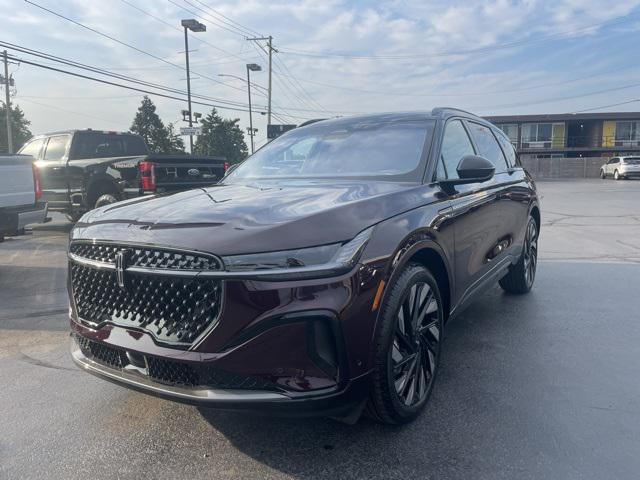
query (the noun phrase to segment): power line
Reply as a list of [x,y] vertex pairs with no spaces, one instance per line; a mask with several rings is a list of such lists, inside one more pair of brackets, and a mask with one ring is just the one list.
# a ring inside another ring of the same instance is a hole
[[250,36],[263,36],[262,34],[238,22],[237,22],[221,13],[209,5],[199,0],[194,0],[199,4],[205,6],[209,10],[213,12],[217,15],[221,17],[240,27],[244,30],[248,32]]
[[94,116],[84,113],[74,111],[43,103],[27,99],[23,96],[21,96],[20,99],[25,102],[53,109],[67,113],[97,120],[102,121],[100,122],[114,123],[113,121]]
[[[300,96],[295,89],[295,86],[291,87],[285,84],[284,80],[289,80],[284,77],[282,82],[277,76],[273,76],[277,84],[278,83],[289,100],[293,103],[300,103],[301,105],[305,105],[314,111],[317,111],[314,106],[305,99]],[[268,53],[261,51],[260,46],[252,42],[252,46],[261,57],[266,61],[265,55]],[[287,92],[289,92],[297,99],[294,100],[289,96]],[[295,109],[292,107],[286,107],[291,110]],[[289,81],[289,85],[293,85],[291,81]],[[280,107],[281,111],[284,107]]]
[[[535,85],[510,89],[504,89],[491,91],[477,92],[437,93],[400,92],[373,90],[330,84],[305,78],[297,79],[301,82],[346,91],[364,94],[373,94],[389,96],[428,97],[454,97],[477,96],[493,95],[522,92],[543,88],[564,85],[606,75],[612,75],[612,71],[608,70],[605,72],[600,72],[588,75],[583,75],[566,80]],[[638,65],[631,65],[621,68],[617,68],[614,73],[638,68]],[[281,77],[287,75],[280,73]]]
[[544,99],[544,100],[529,102],[525,102],[503,105],[495,105],[483,107],[474,107],[474,109],[479,110],[500,109],[535,105],[542,104],[587,97],[615,91],[623,90],[640,86],[640,83],[635,83],[627,85],[599,90],[582,94]]
[[281,52],[295,55],[317,57],[328,57],[361,60],[395,60],[425,58],[448,57],[464,55],[475,53],[490,52],[497,50],[512,48],[528,44],[543,42],[569,36],[573,34],[590,30],[605,25],[613,25],[625,22],[636,17],[638,14],[631,15],[627,14],[612,19],[576,29],[542,36],[535,38],[523,39],[496,45],[456,51],[446,51],[433,53],[417,54],[393,55],[365,55],[347,54],[334,52],[302,50],[293,48],[281,47]]
[[[140,12],[166,25],[175,30],[182,31],[180,27],[170,23],[161,18],[156,16],[145,10],[131,3],[127,0],[119,0]],[[230,52],[219,47],[197,36],[190,36],[194,39],[199,42],[224,53],[227,54],[227,57],[220,57],[225,58],[232,57],[240,60],[244,62],[250,60],[242,57],[240,55]],[[176,5],[180,8],[183,8],[179,5]],[[206,65],[200,65],[203,66],[208,66]]]
[[[55,66],[61,63],[65,65],[99,74],[152,88],[158,89],[173,93],[185,94],[187,93],[183,90],[142,80],[133,77],[111,72],[102,68],[89,65],[72,60],[67,59],[40,51],[24,47],[7,42],[0,41],[0,45],[17,51],[55,62]],[[194,94],[195,97],[215,102],[238,106],[247,106],[239,102],[234,102],[206,96],[199,94]]]
[[[169,61],[152,53],[148,52],[128,43],[100,31],[52,10],[38,4],[30,0],[24,0],[25,2],[72,23],[126,47],[134,50],[140,53],[172,66],[181,70],[186,71],[185,68],[175,63]],[[192,72],[215,83],[226,85],[227,87],[242,91],[241,89],[234,87],[218,80],[195,71]]]
[[[217,27],[244,38],[245,36],[244,32],[238,31],[230,28],[211,19],[207,20]],[[181,9],[187,12],[196,17],[201,17],[201,15],[194,11],[184,7],[173,0],[168,0],[168,2]],[[186,0],[182,0],[187,4],[194,8],[198,9],[202,11],[200,8],[192,4]]]
[[[187,0],[183,0],[183,2],[199,11],[204,13],[208,18],[209,16],[209,21],[218,27],[226,30],[243,37],[250,36],[251,34],[243,29],[238,27],[231,23],[225,20],[221,20],[214,17],[209,13],[205,10],[201,8]],[[168,0],[173,4],[178,5],[172,0]],[[231,28],[228,28],[223,25],[227,25]],[[218,22],[222,23],[221,26]]]
[[588,108],[586,109],[569,112],[572,114],[580,113],[589,112],[596,110],[599,110],[607,108],[615,107],[627,104],[638,102],[640,102],[640,99],[634,99],[630,100],[617,103],[600,106]]
[[[34,66],[45,69],[81,78],[94,81],[105,84],[122,88],[147,94],[180,101],[185,102],[187,98],[183,98],[143,89],[98,78],[49,66],[19,58],[11,55],[10,58],[21,63]],[[193,101],[192,103],[211,107],[215,108],[247,112],[249,109],[238,108],[222,105],[217,105],[212,103],[208,103]]]
[[[289,77],[299,89],[305,97],[309,99],[312,104],[314,104],[323,111],[329,114],[331,113],[326,109],[319,103],[308,93],[289,69],[283,60],[282,60],[277,57],[275,59],[276,63],[280,65],[288,73]],[[279,73],[282,74],[282,72]]]

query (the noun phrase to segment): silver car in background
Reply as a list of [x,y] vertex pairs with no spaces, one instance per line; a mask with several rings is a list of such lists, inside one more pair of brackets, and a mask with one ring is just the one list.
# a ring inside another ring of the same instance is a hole
[[603,180],[608,176],[610,176],[617,180],[625,178],[640,178],[640,156],[627,156],[625,157],[614,157],[608,160],[601,168],[600,172],[600,176]]

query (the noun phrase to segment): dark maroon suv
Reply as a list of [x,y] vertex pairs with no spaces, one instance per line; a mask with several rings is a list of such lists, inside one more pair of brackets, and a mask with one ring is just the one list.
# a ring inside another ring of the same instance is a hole
[[353,420],[364,410],[377,420],[397,424],[413,419],[427,403],[437,373],[445,324],[488,286],[498,282],[509,293],[525,293],[531,289],[535,277],[540,214],[534,182],[521,167],[509,139],[493,125],[469,113],[452,109],[435,109],[429,113],[381,114],[321,121],[288,132],[255,153],[217,185],[171,195],[137,198],[87,212],[71,233],[69,252],[69,285],[73,359],[85,370],[118,384],[174,400],[225,409],[241,409],[291,415],[324,415]]

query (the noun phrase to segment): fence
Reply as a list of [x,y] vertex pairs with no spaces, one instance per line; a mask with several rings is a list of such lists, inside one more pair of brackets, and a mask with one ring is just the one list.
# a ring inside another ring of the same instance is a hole
[[521,159],[522,164],[527,171],[536,179],[573,178],[595,178],[599,177],[601,166],[609,159],[601,157],[583,157],[579,158],[525,158]]

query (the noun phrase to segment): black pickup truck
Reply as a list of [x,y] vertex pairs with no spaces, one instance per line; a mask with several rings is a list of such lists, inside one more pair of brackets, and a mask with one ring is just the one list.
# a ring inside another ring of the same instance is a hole
[[217,183],[224,175],[228,165],[224,157],[203,157],[187,155],[168,155],[150,154],[142,137],[133,134],[86,129],[57,132],[34,137],[22,147],[19,153],[33,156],[39,172],[44,196],[50,211],[64,212],[71,220],[76,220],[85,212],[94,208],[121,200],[151,193],[162,193],[189,189]]

